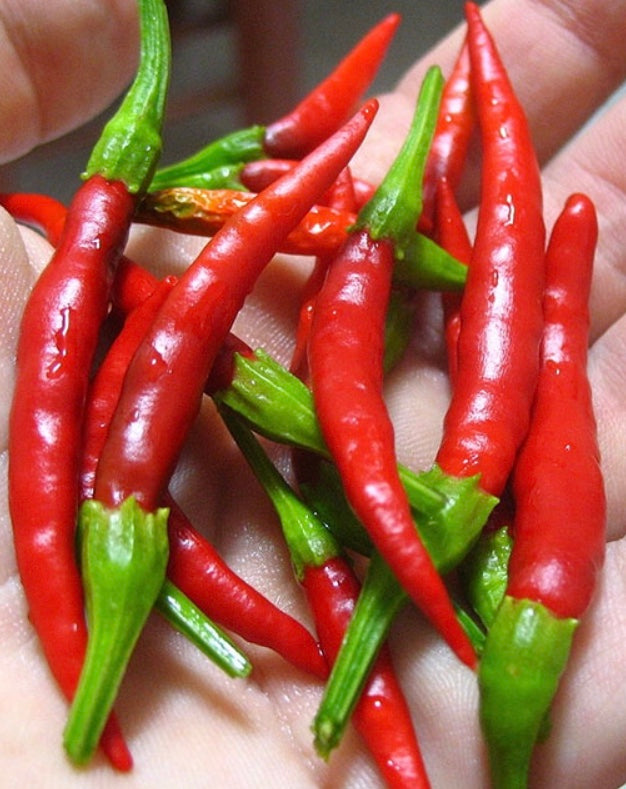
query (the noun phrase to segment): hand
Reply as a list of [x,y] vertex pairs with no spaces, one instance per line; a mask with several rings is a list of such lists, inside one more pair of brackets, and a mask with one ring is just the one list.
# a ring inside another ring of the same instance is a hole
[[[553,710],[553,731],[547,743],[537,748],[533,786],[616,788],[626,780],[626,759],[622,740],[626,725],[626,697],[622,673],[626,650],[625,543],[624,363],[626,289],[623,284],[626,168],[621,167],[626,114],[626,97],[585,125],[624,77],[626,61],[622,44],[626,30],[625,0],[560,3],[494,0],[484,12],[531,122],[544,171],[546,221],[549,228],[569,192],[586,191],[599,208],[600,234],[592,299],[592,343],[589,361],[609,503],[609,542],[604,573],[593,605],[576,636],[575,649]],[[327,766],[313,754],[309,728],[322,688],[267,651],[245,645],[256,667],[250,681],[227,680],[155,615],[142,635],[116,706],[137,763],[130,783],[154,786],[203,786],[218,779],[231,786],[378,786],[379,780],[360,742],[352,731]],[[107,3],[107,36],[93,22],[94,7],[60,1],[53,4],[21,3],[19,17],[4,3],[4,35],[21,46],[19,58],[6,46],[0,55],[3,72],[13,74],[13,91],[3,93],[0,151],[5,161],[89,118],[122,88],[133,68],[133,3]],[[173,487],[196,525],[211,538],[235,570],[306,623],[310,621],[296,584],[270,507],[220,426],[209,402],[187,444]],[[0,513],[1,557],[2,699],[0,763],[14,782],[34,783],[44,774],[51,785],[116,785],[119,780],[99,758],[86,772],[75,772],[65,760],[60,741],[67,708],[50,677],[30,626],[13,557],[6,502]],[[408,608],[398,620],[391,639],[396,665],[411,705],[433,787],[488,786],[485,752],[478,727],[476,680],[414,611]],[[389,380],[388,392],[401,460],[417,470],[432,463],[448,395],[435,315],[427,314],[419,325],[419,338]],[[32,232],[18,229],[3,212],[0,216],[3,327],[0,336],[2,491],[6,491],[7,421],[18,320],[31,282],[50,254],[50,248]],[[236,324],[238,334],[286,362],[291,352],[299,286],[309,270],[307,261],[282,258],[270,264]],[[378,181],[399,146],[411,115],[417,87],[427,65],[439,63],[446,74],[460,46],[459,29],[416,65],[393,92],[382,97],[379,117],[354,165],[359,175]],[[132,235],[128,255],[158,271],[181,269],[201,246],[202,241],[139,227]],[[476,200],[476,176],[471,167],[463,197],[470,216]],[[84,106],[79,82],[89,84],[91,106]],[[106,41],[124,41],[113,57]],[[18,147],[9,131],[22,128]],[[52,53],[57,73],[51,78]]]

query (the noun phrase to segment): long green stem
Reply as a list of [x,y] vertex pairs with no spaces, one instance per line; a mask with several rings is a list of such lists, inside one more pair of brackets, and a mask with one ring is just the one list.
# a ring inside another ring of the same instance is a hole
[[208,618],[196,605],[173,584],[166,578],[155,602],[155,607],[167,621],[210,659],[214,663],[232,677],[247,677],[252,669],[252,665],[247,657],[225,632]]
[[[390,569],[377,552],[373,552],[365,580],[338,656],[334,663],[319,707],[313,723],[316,750],[323,756],[328,757],[330,751],[338,745],[360,696],[380,649],[386,638],[390,625],[408,598]],[[352,638],[348,639],[348,632],[352,633]]]
[[341,554],[341,548],[336,540],[315,515],[298,497],[270,460],[261,446],[250,430],[241,422],[240,418],[225,408],[221,408],[221,414],[229,430],[270,499],[278,515],[289,550],[296,577],[301,581],[305,566],[320,566],[333,557]]
[[139,0],[140,32],[141,49],[138,69],[134,80],[114,116],[107,122],[97,143],[94,147],[83,175],[86,179],[98,173],[109,180],[123,181],[131,193],[139,193],[145,190],[151,180],[161,154],[162,144],[161,134],[171,69],[171,48],[167,9],[163,0]]
[[[374,550],[368,567],[361,592],[325,688],[314,724],[314,729],[320,750],[328,751],[338,743],[346,727],[369,672],[398,612],[408,601],[408,597],[389,568]],[[431,484],[440,486],[446,497],[446,506],[437,511],[417,517],[417,529],[439,572],[447,572],[457,565],[476,539],[496,502],[495,498],[487,495],[479,488],[477,478],[458,479],[450,477],[435,466],[425,474]],[[465,617],[463,612],[457,610],[457,614],[472,642],[482,648],[481,635]],[[337,500],[341,493],[334,488],[335,509],[330,517],[341,517]],[[327,488],[331,486],[329,471],[324,477]],[[319,498],[324,497],[324,491],[318,491]]]
[[155,173],[150,186],[151,191],[178,186],[203,186],[207,188],[216,188],[209,186],[212,173],[233,174],[233,167],[238,168],[247,162],[257,160],[265,157],[263,145],[265,126],[254,125],[250,127],[232,132],[219,139],[212,141],[201,149],[185,159],[161,168]]

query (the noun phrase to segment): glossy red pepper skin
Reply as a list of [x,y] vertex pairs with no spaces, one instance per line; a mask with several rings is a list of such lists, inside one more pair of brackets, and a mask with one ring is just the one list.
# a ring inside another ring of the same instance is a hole
[[311,634],[296,620],[278,608],[229,568],[212,545],[194,530],[184,514],[168,493],[164,500],[170,511],[168,530],[170,542],[170,556],[167,576],[211,619],[250,642],[272,649],[298,668],[320,679],[326,679],[328,672],[326,661]]
[[[166,491],[162,503],[169,508],[168,533],[170,550],[168,572],[169,579],[199,607],[206,616],[252,642],[274,650],[295,666],[319,678],[326,678],[327,672],[326,663],[313,637],[297,620],[283,612],[230,569],[210,543],[197,533],[170,493]],[[125,289],[123,301],[132,308],[120,332],[110,346],[94,377],[89,390],[84,425],[83,455],[81,465],[81,498],[92,498],[98,462],[121,391],[127,367],[136,349],[150,327],[159,309],[176,280],[170,276],[160,281],[127,260],[124,277]],[[240,351],[246,346],[234,338],[228,346]],[[151,278],[153,291],[145,298],[144,291]],[[232,356],[234,350],[217,355]],[[135,269],[135,276],[131,279],[130,272]],[[133,284],[139,285],[133,295]]]
[[435,130],[425,170],[422,189],[423,201],[423,208],[419,227],[426,233],[433,223],[438,185],[444,177],[454,192],[458,188],[464,170],[467,154],[475,125],[475,115],[471,86],[469,50],[465,42],[450,75],[446,81],[441,99],[438,121]]
[[[300,307],[297,327],[296,327],[294,348],[290,364],[290,370],[302,380],[306,380],[308,376],[307,361],[307,347],[313,315],[315,298],[323,283],[328,266],[332,258],[332,251],[327,254],[318,254],[300,296]],[[354,212],[358,211],[354,181],[349,168],[345,168],[327,193],[324,199],[326,204],[337,210]],[[351,222],[346,228],[346,239],[348,227],[355,222]]]
[[513,478],[513,491],[516,502],[513,549],[509,565],[508,594],[519,599],[525,598],[541,603],[558,618],[579,618],[589,605],[605,550],[606,504],[591,393],[586,370],[589,324],[588,300],[597,232],[595,209],[585,195],[573,195],[568,200],[551,236],[546,258],[547,284],[544,299],[545,327],[542,348],[542,363],[529,434],[520,452]]
[[308,94],[291,112],[266,127],[264,138],[264,149],[269,157],[298,159],[312,151],[346,122],[371,84],[383,60],[400,21],[400,16],[392,12],[371,29],[340,62],[331,73]]
[[[385,644],[379,653],[367,682],[352,715],[352,723],[366,742],[388,786],[397,789],[425,789],[430,786],[414,730],[410,712],[394,671],[389,647]],[[338,556],[330,559],[320,566],[306,566],[302,581],[325,655],[331,665],[335,660],[361,588],[358,580],[346,560]]]
[[[468,264],[472,254],[472,244],[451,186],[445,177],[439,181],[436,197],[434,235],[438,243],[458,260],[463,263]],[[460,311],[462,300],[462,293],[456,292],[446,292],[441,295],[444,312],[444,333],[448,362],[448,370],[452,387],[455,385],[457,364],[458,346],[458,340],[461,328],[461,318]]]
[[137,347],[142,340],[157,314],[167,295],[176,282],[176,277],[166,277],[162,282],[154,278],[152,291],[135,306],[125,318],[124,323],[118,334],[113,340],[90,383],[87,395],[83,429],[82,456],[80,466],[80,493],[82,501],[93,498],[98,461],[110,426],[110,421],[122,389],[126,369]]
[[58,246],[65,221],[67,210],[64,204],[56,199],[45,194],[15,192],[0,194],[0,204],[13,216],[16,221],[35,226],[39,231],[43,233],[53,246]]
[[477,229],[461,309],[461,329],[458,342],[457,381],[445,419],[444,433],[437,457],[438,464],[448,474],[462,477],[481,473],[481,488],[498,497],[506,485],[517,451],[528,430],[532,402],[538,371],[543,318],[541,304],[544,281],[544,253],[545,235],[540,174],[527,121],[506,74],[490,34],[483,25],[477,6],[467,3],[468,41],[472,66],[472,88],[475,96],[483,149],[483,173]]
[[309,364],[314,402],[325,441],[340,472],[347,497],[379,551],[411,598],[435,625],[459,657],[471,667],[476,663],[473,648],[458,622],[446,589],[418,535],[403,487],[398,476],[393,429],[382,395],[384,326],[394,261],[392,241],[371,239],[367,230],[356,230],[331,264],[325,282],[316,299],[309,343]]
[[[90,369],[102,321],[106,315],[113,268],[124,247],[135,201],[123,184],[94,176],[83,184],[73,199],[56,252],[34,287],[23,316],[17,355],[17,375],[10,420],[9,453],[9,500],[18,566],[29,608],[29,616],[40,639],[49,665],[64,694],[71,699],[81,670],[87,637],[83,609],[82,583],[76,563],[74,538],[78,499],[79,449],[81,441],[82,419]],[[130,769],[131,758],[113,729],[107,729],[102,745],[119,769]]]
[[276,182],[240,211],[215,235],[173,288],[146,338],[137,351],[127,371],[126,382],[99,463],[95,494],[100,501],[109,506],[117,506],[131,494],[148,512],[155,508],[174,468],[182,444],[197,413],[208,374],[216,355],[245,299],[285,236],[294,228],[322,192],[329,187],[360,145],[376,112],[377,102],[369,103],[339,132],[302,161],[296,169]]

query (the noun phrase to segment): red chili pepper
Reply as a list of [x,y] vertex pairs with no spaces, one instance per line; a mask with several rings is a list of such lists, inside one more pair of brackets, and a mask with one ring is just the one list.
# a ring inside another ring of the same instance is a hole
[[[252,201],[257,195],[252,192],[241,192],[233,190],[207,190],[188,187],[174,187],[149,194],[144,199],[136,214],[136,221],[195,235],[212,236],[222,227],[228,219]],[[335,251],[345,239],[348,227],[355,221],[354,212],[332,208],[325,205],[313,205],[293,230],[284,240],[277,251],[289,254],[312,255]]]
[[[389,787],[428,788],[430,784],[416,738],[409,709],[395,673],[389,646],[385,643],[380,650],[352,715],[352,723],[365,740]],[[347,561],[339,556],[330,559],[320,566],[305,566],[302,581],[325,655],[332,666],[335,661],[361,589],[361,585]]]
[[472,74],[483,147],[483,177],[477,229],[461,307],[461,329],[458,341],[457,380],[444,424],[444,432],[436,463],[448,474],[461,477],[479,474],[482,489],[497,496],[504,489],[519,447],[527,432],[538,370],[539,350],[543,320],[541,306],[544,278],[544,231],[540,174],[526,118],[506,74],[490,34],[483,25],[477,5],[467,3],[468,42],[472,64]]
[[114,507],[132,494],[148,512],[156,506],[176,460],[181,445],[196,414],[211,364],[246,296],[286,235],[291,232],[322,191],[331,184],[346,164],[364,137],[375,114],[377,103],[372,100],[344,128],[300,163],[298,167],[271,186],[233,216],[213,238],[183,275],[168,297],[144,343],[139,348],[127,372],[127,382],[101,456],[96,483],[96,498]]
[[[50,668],[66,696],[72,698],[80,672],[87,638],[84,619],[82,586],[75,558],[74,534],[76,521],[79,450],[82,438],[82,418],[88,374],[102,322],[106,314],[111,265],[123,246],[134,203],[125,186],[94,176],[82,186],[72,202],[60,244],[33,289],[22,318],[17,359],[17,377],[10,420],[9,469],[9,489],[15,548],[21,580],[28,600],[30,618],[42,644]],[[123,750],[119,732],[113,727],[103,736],[102,746],[117,769],[128,770],[133,762],[128,752]]]
[[347,497],[375,544],[413,600],[436,626],[460,658],[471,667],[475,662],[474,651],[459,624],[445,587],[418,535],[404,490],[398,477],[392,425],[382,395],[382,365],[384,324],[394,261],[392,244],[389,240],[373,241],[366,230],[355,231],[330,267],[323,287],[316,299],[309,343],[309,365],[316,410],[326,443],[342,477]]
[[507,591],[488,632],[480,673],[481,722],[487,740],[494,786],[526,786],[534,744],[546,731],[551,703],[567,663],[576,627],[589,604],[605,552],[606,500],[600,464],[591,392],[586,371],[589,325],[588,303],[597,228],[594,206],[585,195],[571,195],[553,229],[546,257],[545,323],[542,346],[542,362],[529,433],[520,451],[513,476],[513,491],[516,507]]
[[[138,73],[116,117],[123,127],[123,135],[110,121],[94,150],[87,167],[88,177],[72,201],[56,251],[34,288],[22,318],[17,356],[17,375],[10,419],[9,458],[9,498],[17,560],[31,618],[52,671],[66,697],[74,695],[85,651],[86,638],[81,581],[76,565],[74,540],[78,493],[77,483],[82,417],[89,372],[101,324],[106,314],[111,273],[124,247],[137,196],[155,162],[155,155],[146,155],[147,144],[153,147],[158,140],[170,63],[162,44],[168,38],[166,17],[152,7],[142,8],[142,51]],[[127,771],[133,762],[113,721],[104,731],[102,745],[114,766]],[[126,153],[120,161],[120,144]]]
[[311,675],[325,680],[328,670],[324,658],[311,634],[295,619],[281,610],[229,568],[212,545],[195,531],[184,514],[167,493],[164,500],[170,509],[168,532],[170,541],[169,578],[210,618],[248,641],[273,650],[293,665]]
[[[376,546],[414,602],[435,625],[459,657],[470,666],[475,665],[475,651],[457,620],[448,592],[418,534],[397,469],[393,428],[382,393],[383,375],[384,330],[396,254],[400,256],[405,243],[414,236],[421,200],[414,187],[415,170],[424,161],[437,107],[442,80],[439,70],[430,70],[420,93],[411,130],[388,175],[358,218],[357,226],[329,267],[324,285],[316,297],[309,343],[309,366],[316,411],[327,446],[340,474],[349,501]],[[424,115],[430,115],[431,125],[424,122]]]
[[434,217],[436,194],[439,183],[444,177],[454,191],[458,187],[464,168],[468,149],[475,123],[475,117],[471,86],[469,53],[467,43],[464,43],[453,69],[445,85],[441,100],[438,120],[426,165],[422,187],[423,201],[423,208],[419,226],[426,234],[432,226]]
[[569,198],[552,234],[546,258],[547,284],[544,300],[545,329],[542,350],[542,364],[530,430],[519,456],[513,478],[513,493],[515,497],[514,545],[509,568],[508,595],[539,601],[558,617],[579,617],[588,606],[604,556],[606,508],[591,395],[586,373],[589,316],[588,300],[597,229],[593,204],[585,195],[574,195]]
[[[440,245],[462,263],[468,264],[472,254],[472,245],[462,216],[451,187],[446,178],[442,178],[437,189],[435,212],[435,227],[434,232],[436,239]],[[452,386],[455,387],[458,347],[458,340],[461,328],[461,320],[460,311],[462,300],[462,292],[443,292],[442,297],[444,312],[444,331],[448,361],[448,370]]]
[[34,193],[21,193],[17,192],[0,194],[0,203],[13,217],[16,221],[25,223],[34,226],[43,233],[53,246],[57,246],[60,240],[67,212],[66,205],[54,198],[44,194]]
[[[246,188],[253,192],[261,191],[290,170],[297,164],[297,160],[279,159],[263,159],[245,164],[240,173],[240,181]],[[352,188],[354,192],[355,205],[351,208],[343,206],[344,210],[358,211],[372,196],[375,190],[375,186],[362,179],[352,176]],[[320,203],[327,204],[323,198]],[[333,208],[340,208],[336,204]]]
[[298,159],[310,152],[345,123],[371,84],[382,62],[401,19],[398,14],[392,12],[366,34],[325,79],[310,92],[290,113],[267,126],[264,137],[264,147],[268,157]]
[[[92,623],[85,662],[64,734],[65,749],[75,762],[88,761],[116,695],[134,647],[166,577],[169,546],[167,535],[167,509],[159,506],[182,445],[199,408],[206,379],[217,352],[246,297],[281,242],[347,164],[364,137],[375,114],[378,103],[373,99],[345,126],[300,163],[298,167],[240,210],[212,239],[172,289],[126,371],[125,381],[98,465],[93,499],[82,503],[79,515],[83,575]],[[124,603],[131,595],[133,607]],[[113,643],[108,633],[118,633]]]

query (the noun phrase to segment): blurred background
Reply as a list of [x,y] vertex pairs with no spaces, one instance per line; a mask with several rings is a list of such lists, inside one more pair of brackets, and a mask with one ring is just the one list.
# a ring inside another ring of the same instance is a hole
[[[389,89],[419,56],[463,19],[463,0],[372,0],[361,3],[342,0],[168,0],[172,32],[173,69],[164,139],[164,164],[186,156],[222,134],[251,123],[268,123],[290,109],[303,95],[324,77],[369,28],[393,10],[400,13],[403,19],[372,92]],[[111,107],[87,125],[62,138],[41,147],[3,169],[3,190],[42,191],[68,202],[76,188],[79,176],[102,126],[111,114]]]

